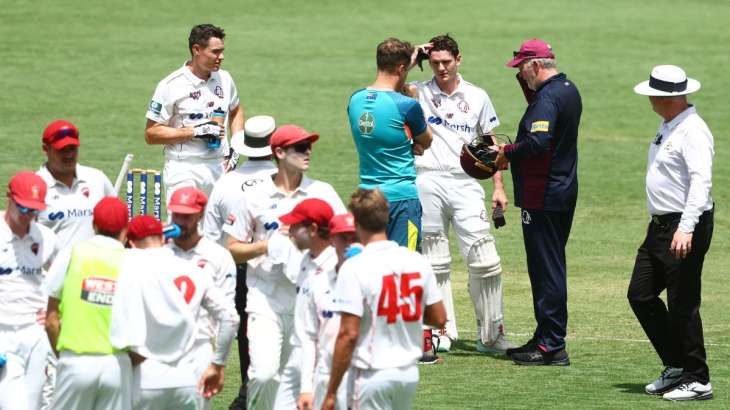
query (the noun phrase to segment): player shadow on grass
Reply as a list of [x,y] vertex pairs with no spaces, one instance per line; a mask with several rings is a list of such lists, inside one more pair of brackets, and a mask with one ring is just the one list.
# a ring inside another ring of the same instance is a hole
[[483,353],[476,351],[476,341],[472,340],[458,340],[453,342],[452,341],[451,350],[449,353],[439,353],[445,356],[463,357],[476,356],[490,357],[499,360],[512,361],[504,355],[497,354]]
[[631,383],[619,383],[611,386],[617,389],[619,393],[633,394],[637,394],[646,395],[645,388],[645,384]]

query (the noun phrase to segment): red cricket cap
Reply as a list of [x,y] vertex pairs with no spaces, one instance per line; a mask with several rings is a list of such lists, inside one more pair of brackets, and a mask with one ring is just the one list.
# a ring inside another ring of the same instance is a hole
[[45,129],[43,133],[42,142],[45,144],[51,145],[55,150],[60,150],[67,146],[71,145],[80,146],[78,128],[70,122],[63,120],[57,120],[50,123]]
[[333,216],[330,220],[329,225],[329,234],[335,234],[353,232],[353,234],[356,230],[354,216],[350,213]]
[[173,213],[186,214],[195,214],[201,212],[205,209],[208,199],[204,192],[193,187],[183,187],[173,192],[169,203],[167,209]]
[[308,140],[312,143],[316,142],[319,138],[319,134],[309,132],[298,126],[290,124],[286,124],[276,129],[273,133],[270,139],[270,144],[272,148],[279,147],[284,147],[292,145],[304,140]]
[[333,217],[334,213],[331,206],[326,202],[320,199],[314,198],[308,198],[310,199],[305,199],[297,204],[292,211],[287,214],[283,215],[279,218],[284,224],[291,225],[304,222],[306,221],[315,223],[320,226],[328,226],[330,219]]
[[127,237],[132,240],[140,240],[150,236],[163,236],[163,228],[162,223],[152,216],[150,215],[138,215],[129,222],[129,227]]
[[47,191],[47,185],[41,177],[30,171],[21,171],[14,175],[10,180],[8,186],[9,193],[14,201],[21,206],[36,210],[46,210],[45,198]]
[[120,201],[117,197],[110,196],[106,196],[99,201],[94,208],[93,213],[93,222],[99,231],[109,234],[117,234],[127,227],[128,223],[128,211],[126,205]]
[[513,52],[513,59],[506,63],[506,67],[516,67],[524,61],[526,60],[538,58],[555,58],[551,46],[547,43],[539,39],[532,39],[524,42],[522,44],[519,51]]

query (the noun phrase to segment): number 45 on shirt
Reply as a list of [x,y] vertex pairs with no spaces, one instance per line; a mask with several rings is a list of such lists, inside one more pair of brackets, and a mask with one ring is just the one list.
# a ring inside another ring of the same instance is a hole
[[[421,279],[421,275],[418,271],[413,273],[404,273],[400,275],[400,286],[398,286],[398,277],[394,274],[383,276],[381,292],[378,304],[377,316],[386,316],[388,324],[395,323],[399,314],[405,322],[419,321],[422,315],[422,307],[421,303],[423,292],[422,286],[415,285],[411,286],[411,281]],[[415,303],[404,303],[399,305],[399,301],[403,299],[408,299]]]

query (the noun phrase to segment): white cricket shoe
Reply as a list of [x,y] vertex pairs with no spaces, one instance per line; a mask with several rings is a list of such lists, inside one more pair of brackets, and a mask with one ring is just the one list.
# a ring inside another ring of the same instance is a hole
[[495,354],[504,355],[507,349],[512,349],[518,347],[512,343],[505,338],[501,333],[494,342],[489,345],[483,344],[481,340],[478,340],[476,346],[477,351],[481,353]]
[[682,374],[683,369],[669,366],[667,366],[661,373],[658,379],[645,386],[645,392],[648,394],[657,395],[662,394],[677,387],[680,383],[680,379]]
[[665,400],[676,401],[701,400],[713,399],[713,391],[710,383],[704,384],[694,381],[692,382],[687,382],[680,384],[677,388],[666,393],[662,396]]
[[448,335],[444,334],[439,334],[438,337],[437,352],[442,353],[446,352],[450,352],[452,341]]

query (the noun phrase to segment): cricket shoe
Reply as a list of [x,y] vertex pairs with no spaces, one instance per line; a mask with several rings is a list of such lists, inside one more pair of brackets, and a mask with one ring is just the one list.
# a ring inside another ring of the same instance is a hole
[[570,365],[569,357],[564,348],[553,352],[547,352],[543,350],[541,345],[537,345],[531,350],[514,353],[510,356],[514,363],[519,365],[534,366],[543,365],[566,366]]
[[229,406],[229,410],[247,410],[247,405],[246,390],[245,386],[241,386],[239,390],[239,394],[238,395]]
[[481,353],[504,355],[508,350],[513,349],[518,347],[512,343],[505,338],[501,333],[494,342],[486,346],[481,340],[478,340],[476,346],[476,350]]
[[694,381],[691,382],[686,382],[682,383],[676,388],[664,394],[663,397],[665,400],[676,401],[703,400],[713,399],[713,391],[710,383],[704,384]]
[[419,359],[418,364],[422,365],[435,364],[440,362],[440,358],[436,354],[438,347],[433,344],[434,338],[438,344],[439,338],[435,335],[431,329],[423,329],[423,353],[421,358]]
[[512,354],[516,353],[520,353],[524,352],[529,351],[536,347],[538,343],[536,337],[533,336],[533,337],[524,344],[521,346],[507,349],[506,354],[509,358]]
[[443,353],[450,352],[452,341],[450,337],[446,334],[444,330],[437,330],[433,336],[438,338],[436,345],[436,353]]
[[683,369],[669,366],[667,366],[661,373],[658,379],[645,386],[645,391],[647,394],[658,395],[674,389],[681,384],[681,377]]

